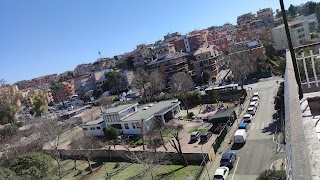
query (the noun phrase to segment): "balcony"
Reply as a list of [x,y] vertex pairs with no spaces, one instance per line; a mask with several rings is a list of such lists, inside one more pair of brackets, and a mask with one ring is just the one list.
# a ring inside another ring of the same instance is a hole
[[315,44],[299,47],[295,49],[295,53],[298,69],[297,73],[301,82],[301,86],[303,98],[299,99],[299,89],[296,80],[295,71],[293,67],[292,58],[289,51],[286,52],[286,68],[284,86],[285,121],[286,157],[286,165],[287,179],[318,179],[320,176],[320,141],[319,143],[320,135],[320,91],[319,84],[320,62],[320,53],[319,51],[320,43],[315,43]]
[[166,73],[171,73],[180,71],[184,70],[188,70],[188,65],[187,64],[183,64],[183,65],[176,66],[166,67],[165,70]]

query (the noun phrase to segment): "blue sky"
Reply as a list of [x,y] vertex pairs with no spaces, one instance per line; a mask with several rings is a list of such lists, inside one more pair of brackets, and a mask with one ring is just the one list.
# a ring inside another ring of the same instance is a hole
[[[235,23],[237,16],[248,12],[255,12],[261,8],[270,7],[274,9],[280,9],[279,0],[247,0],[243,1],[235,0],[203,0],[199,1],[183,0],[67,0],[45,1],[41,0],[0,0],[0,79],[5,79],[9,84],[21,80],[25,80],[49,74],[61,73],[67,70],[72,70],[79,64],[93,62],[99,57],[98,50],[100,50],[103,57],[109,57],[133,50],[138,43],[152,43],[157,40],[162,39],[164,34],[177,31],[184,34],[193,30],[206,28],[213,25],[221,25],[226,22]],[[291,4],[300,4],[304,0],[284,0],[286,8]]]

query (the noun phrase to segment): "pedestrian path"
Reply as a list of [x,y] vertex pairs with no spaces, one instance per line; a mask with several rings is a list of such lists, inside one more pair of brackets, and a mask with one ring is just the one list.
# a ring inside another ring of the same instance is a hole
[[253,130],[261,130],[267,127],[270,127],[268,126],[272,123],[268,122],[251,122],[250,125],[250,129]]

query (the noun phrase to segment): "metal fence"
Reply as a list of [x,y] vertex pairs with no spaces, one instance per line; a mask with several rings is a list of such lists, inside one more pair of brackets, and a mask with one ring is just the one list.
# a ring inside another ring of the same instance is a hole
[[311,92],[319,91],[320,89],[319,84],[320,76],[320,41],[319,43],[309,44],[311,45],[302,46],[295,48],[295,54],[299,73],[299,77],[301,81],[301,85],[304,93]]

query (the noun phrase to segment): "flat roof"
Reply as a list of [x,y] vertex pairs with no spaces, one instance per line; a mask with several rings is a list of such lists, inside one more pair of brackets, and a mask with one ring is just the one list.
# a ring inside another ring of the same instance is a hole
[[212,118],[212,119],[216,119],[229,117],[232,116],[233,112],[234,114],[234,108],[229,108],[227,109],[221,109],[216,112]]
[[89,121],[84,125],[95,125],[99,124],[104,121],[102,117],[100,117],[100,118],[95,120]]
[[130,104],[120,105],[116,107],[110,108],[105,111],[104,114],[108,114],[117,113],[121,111],[131,107],[138,104],[139,103],[134,103],[136,104]]
[[[120,121],[132,121],[144,119],[144,120],[156,114],[160,114],[165,112],[170,109],[174,106],[181,103],[176,99],[172,100],[171,100],[156,102],[147,104],[139,105],[138,107],[138,111],[130,116]],[[153,106],[145,110],[142,109],[150,104],[153,104]]]
[[[289,27],[293,25],[298,24],[309,20],[296,20],[294,21],[288,22],[288,25]],[[282,24],[280,25],[275,28],[274,29],[274,30],[282,28],[284,28],[284,24]]]

